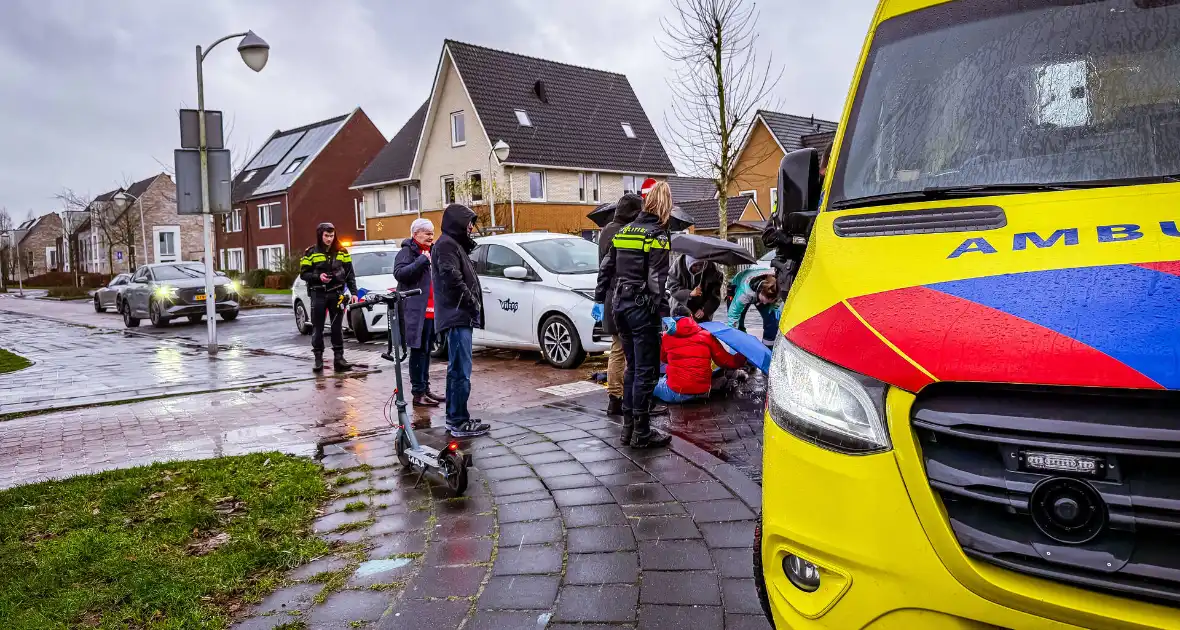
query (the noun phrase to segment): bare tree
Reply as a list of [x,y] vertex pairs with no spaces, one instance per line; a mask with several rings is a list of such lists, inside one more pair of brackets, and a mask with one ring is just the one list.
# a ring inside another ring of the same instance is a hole
[[[7,281],[11,274],[11,238],[0,238],[0,290],[7,291]],[[0,207],[0,237],[11,234],[14,227],[12,218],[6,207]]]
[[699,174],[710,177],[716,186],[718,200],[719,236],[727,239],[727,205],[729,188],[742,175],[736,165],[742,139],[748,131],[757,109],[778,83],[781,73],[772,76],[772,58],[762,63],[756,51],[758,36],[755,30],[758,14],[753,3],[747,4],[741,0],[673,0],[672,16],[661,21],[667,41],[660,43],[662,53],[679,66],[668,82],[673,94],[671,110],[665,117],[677,156]]

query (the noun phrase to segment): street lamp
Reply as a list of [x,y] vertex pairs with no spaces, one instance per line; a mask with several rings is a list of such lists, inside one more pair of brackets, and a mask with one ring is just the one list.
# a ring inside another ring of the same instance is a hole
[[203,79],[203,62],[208,53],[219,44],[230,39],[242,38],[237,48],[245,64],[257,73],[266,66],[269,55],[269,45],[252,31],[224,36],[217,40],[203,51],[200,45],[196,46],[196,61],[198,108],[197,114],[199,133],[200,175],[203,223],[204,227],[204,260],[207,328],[208,334],[208,354],[213,355],[217,354],[216,318],[216,297],[214,281],[213,256],[214,251],[209,181],[207,135],[205,116]]
[[[120,214],[126,211],[132,202],[138,206],[140,216],[141,234],[141,239],[144,249],[144,265],[149,260],[148,247],[146,239],[146,234],[143,210],[142,204],[139,196],[133,195],[125,191],[121,191],[115,195],[115,200],[119,207]],[[132,248],[132,253],[134,252],[134,248]]]
[[490,214],[492,227],[496,226],[495,203],[494,178],[491,161],[493,153],[499,163],[504,162],[508,157],[510,148],[508,144],[501,139],[496,142],[489,151],[488,161],[489,165],[489,183],[493,184],[489,193]]

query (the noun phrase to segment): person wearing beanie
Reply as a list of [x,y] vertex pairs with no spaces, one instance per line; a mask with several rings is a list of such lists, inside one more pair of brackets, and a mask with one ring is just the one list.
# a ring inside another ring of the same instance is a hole
[[429,219],[417,218],[411,225],[411,236],[403,241],[395,259],[393,273],[400,290],[420,289],[422,294],[404,300],[401,322],[404,332],[403,338],[409,349],[409,373],[414,406],[436,407],[447,399],[432,392],[429,381],[430,353],[434,332],[434,321],[435,315],[433,285],[431,278],[431,249],[434,242],[434,225]]
[[333,370],[340,372],[349,370],[352,366],[344,359],[342,326],[346,300],[345,289],[350,292],[350,302],[356,302],[358,290],[350,254],[336,239],[336,231],[333,224],[324,222],[316,227],[316,244],[306,249],[301,259],[301,278],[306,283],[311,304],[312,342],[314,361],[313,372],[322,372],[324,345],[323,336],[326,320],[330,320],[332,349],[334,354]]
[[470,255],[477,245],[470,235],[474,230],[475,212],[461,204],[450,204],[444,211],[441,223],[442,234],[432,248],[431,279],[435,293],[435,311],[434,326],[439,333],[445,333],[448,347],[448,362],[446,396],[446,422],[448,430],[454,437],[469,437],[487,434],[490,426],[471,417],[468,408],[471,384],[473,330],[484,326],[483,292]]

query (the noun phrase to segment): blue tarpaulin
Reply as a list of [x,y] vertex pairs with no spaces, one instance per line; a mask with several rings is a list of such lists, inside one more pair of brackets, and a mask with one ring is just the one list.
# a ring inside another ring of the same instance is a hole
[[772,355],[771,350],[764,345],[761,339],[742,331],[733,328],[720,321],[700,322],[700,326],[709,332],[716,338],[730,348],[746,357],[748,361],[765,373],[769,372]]

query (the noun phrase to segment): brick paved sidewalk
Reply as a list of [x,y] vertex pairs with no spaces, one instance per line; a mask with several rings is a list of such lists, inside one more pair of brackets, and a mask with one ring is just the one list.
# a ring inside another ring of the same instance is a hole
[[760,499],[759,488],[730,466],[678,439],[670,450],[638,451],[615,446],[618,427],[600,415],[549,406],[494,419],[491,435],[471,442],[475,466],[467,496],[456,501],[434,496],[403,474],[392,458],[392,437],[384,436],[329,447],[324,465],[342,471],[368,463],[374,470],[348,474],[316,527],[342,547],[340,552],[291,572],[290,583],[253,608],[237,628],[256,630],[300,620],[309,628],[379,628],[413,630],[516,630],[538,628],[691,628],[698,630],[769,628],[761,613],[752,581],[752,533]]

